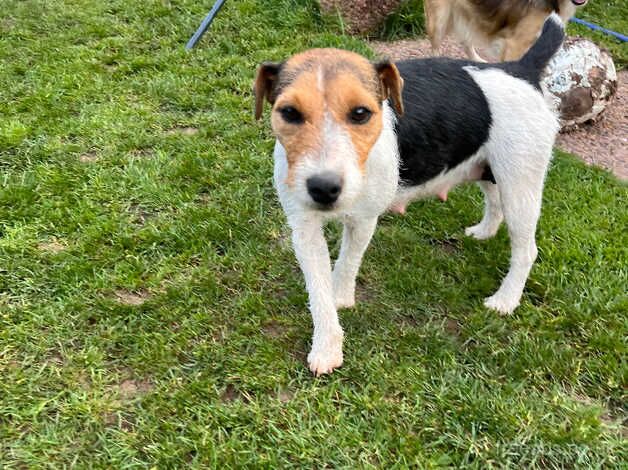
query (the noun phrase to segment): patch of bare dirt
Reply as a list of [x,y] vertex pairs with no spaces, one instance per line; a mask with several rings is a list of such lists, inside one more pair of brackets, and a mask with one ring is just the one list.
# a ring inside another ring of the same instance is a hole
[[56,352],[52,354],[45,360],[48,365],[52,365],[59,366],[64,364],[65,362],[64,358],[62,357],[60,353]]
[[288,390],[282,390],[277,393],[276,398],[282,403],[286,403],[290,401],[291,401],[294,396],[294,393]]
[[79,372],[78,376],[76,378],[76,382],[80,387],[83,390],[89,392],[92,390],[93,386],[92,380],[90,376],[86,373],[84,372]]
[[68,247],[56,239],[51,239],[51,240],[44,242],[39,243],[37,246],[40,251],[43,251],[48,253],[55,254],[59,253]]
[[419,313],[403,313],[397,322],[402,329],[410,329],[415,328],[421,324],[418,318]]
[[603,410],[603,413],[599,417],[602,424],[608,428],[613,429],[620,433],[623,439],[628,438],[628,419],[625,413],[617,410],[612,410],[602,404],[587,396],[580,393],[574,393],[570,396],[578,402],[588,407],[596,407]]
[[117,301],[125,305],[137,306],[141,305],[145,302],[150,299],[151,295],[148,291],[142,289],[138,291],[131,291],[124,289],[119,289],[114,292]]
[[135,219],[135,223],[140,225],[144,225],[147,219],[150,218],[153,214],[145,209],[139,204],[131,204],[129,207],[129,212],[133,215]]
[[288,329],[283,325],[275,320],[272,320],[266,324],[262,327],[262,331],[265,336],[271,338],[279,338],[285,336]]
[[[388,42],[382,41],[370,41],[371,47],[381,56],[396,61],[413,58],[424,58],[433,56],[430,43],[427,38],[415,40],[411,39]],[[447,57],[466,58],[463,50],[458,44],[453,41],[446,39],[441,47],[440,54]]]
[[2,18],[0,21],[0,31],[2,31],[8,33],[13,29],[15,28],[15,22],[16,21],[11,18]]
[[225,390],[220,397],[220,400],[224,403],[231,403],[239,400],[245,403],[249,403],[252,398],[248,393],[239,391],[233,384],[228,384],[225,389]]
[[212,331],[211,336],[212,339],[214,343],[222,344],[226,340],[229,335],[230,330],[227,327],[223,326],[217,329]]
[[119,64],[115,62],[110,62],[112,63],[103,63],[102,65],[104,69],[105,70],[110,73],[114,73],[119,67]]
[[401,4],[401,0],[320,0],[321,9],[327,14],[332,14],[339,13],[342,17],[348,32],[361,34],[371,32],[392,12]]
[[295,345],[293,348],[288,350],[288,355],[298,363],[303,364],[307,363],[307,358],[309,349],[308,348],[309,344],[307,345],[304,343],[299,345]]
[[154,153],[153,149],[147,148],[138,148],[134,149],[129,152],[132,157],[139,158],[147,158],[151,157],[155,154]]
[[220,400],[225,403],[229,403],[234,401],[238,399],[240,396],[239,392],[237,391],[233,385],[229,384],[221,395]]
[[153,390],[154,388],[153,384],[146,380],[141,380],[127,379],[118,384],[117,388],[121,396],[126,399],[131,399],[139,395],[145,394]]
[[130,432],[134,430],[135,426],[135,421],[134,419],[124,415],[118,411],[105,412],[103,416],[103,421],[106,426],[111,427],[115,427],[121,430],[126,432]]
[[355,296],[356,304],[361,303],[369,303],[373,301],[376,297],[376,293],[371,289],[369,285],[365,284],[363,280],[358,279],[356,283],[356,287]]
[[[618,73],[618,89],[615,98],[607,107],[597,122],[585,124],[573,131],[559,134],[556,145],[561,149],[581,157],[587,164],[599,166],[610,171],[623,180],[628,179],[628,71],[623,70]],[[391,41],[390,42],[372,41],[371,45],[376,52],[395,61],[410,58],[421,58],[433,56],[429,39]],[[444,56],[462,58],[466,58],[463,50],[455,41],[445,40],[440,52]]]
[[191,136],[197,134],[199,131],[199,129],[194,127],[188,126],[179,126],[172,128],[167,131],[166,132],[167,135],[180,135]]
[[600,415],[600,420],[603,425],[610,429],[614,429],[620,434],[623,439],[628,440],[628,417],[625,416],[621,417],[614,416],[614,415],[607,411]]
[[448,254],[452,254],[459,251],[460,240],[453,238],[449,238],[447,239],[436,239],[430,240],[430,244],[438,247],[443,251]]
[[88,153],[81,154],[79,157],[79,161],[83,163],[93,163],[99,160],[99,158],[96,152],[86,152]]
[[461,331],[461,326],[455,319],[451,318],[447,318],[444,323],[444,328],[446,332],[452,336],[458,337],[460,335]]

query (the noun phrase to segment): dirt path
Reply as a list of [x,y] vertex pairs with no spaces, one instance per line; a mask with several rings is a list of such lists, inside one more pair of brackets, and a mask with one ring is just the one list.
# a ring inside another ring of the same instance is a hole
[[[557,141],[557,147],[579,156],[587,163],[608,169],[621,179],[628,180],[628,71],[623,71],[618,74],[618,91],[614,101],[605,110],[601,119],[593,124],[585,124],[575,131],[559,134]],[[382,56],[386,56],[395,60],[433,56],[428,39],[419,40],[405,40],[388,43],[376,41],[371,42],[371,46]],[[465,58],[462,48],[450,41],[446,41],[441,51],[442,55]]]

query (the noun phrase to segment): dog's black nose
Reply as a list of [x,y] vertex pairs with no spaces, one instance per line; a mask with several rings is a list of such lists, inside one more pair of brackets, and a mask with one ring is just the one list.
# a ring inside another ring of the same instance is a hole
[[329,205],[335,202],[338,198],[342,190],[342,181],[340,177],[333,173],[321,173],[321,174],[308,178],[306,182],[308,192],[314,201],[320,204]]

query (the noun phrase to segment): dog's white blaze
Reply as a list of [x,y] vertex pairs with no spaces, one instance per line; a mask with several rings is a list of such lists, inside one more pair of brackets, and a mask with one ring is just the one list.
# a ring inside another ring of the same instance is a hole
[[317,79],[317,88],[322,94],[324,91],[324,83],[325,83],[324,79],[324,75],[323,71],[321,67],[320,66],[317,70],[317,75],[316,73]]

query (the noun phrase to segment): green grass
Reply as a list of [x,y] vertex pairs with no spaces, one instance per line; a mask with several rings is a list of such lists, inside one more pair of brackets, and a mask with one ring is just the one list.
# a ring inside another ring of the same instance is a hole
[[[271,184],[271,138],[268,122],[253,122],[251,88],[255,65],[313,46],[339,46],[370,54],[363,42],[340,35],[337,25],[317,15],[313,1],[229,1],[197,49],[188,54],[182,48],[212,2],[113,0],[109,2],[4,0],[0,28],[0,458],[2,468],[129,467],[405,467],[621,467],[626,461],[626,329],[627,190],[611,176],[558,152],[548,178],[538,239],[540,254],[527,285],[522,306],[509,318],[484,310],[480,301],[496,288],[508,265],[509,244],[504,229],[492,241],[478,242],[462,237],[462,228],[481,218],[481,196],[473,186],[455,191],[447,204],[431,200],[415,203],[406,217],[383,217],[359,277],[359,306],[341,313],[346,332],[345,365],[330,377],[313,379],[305,365],[311,330],[302,278],[287,242],[287,230]],[[338,229],[331,227],[332,248],[338,250]]]
[[[377,35],[384,39],[393,39],[411,37],[425,33],[424,22],[423,0],[405,0],[397,11],[386,19]],[[576,16],[580,18],[628,36],[628,10],[625,0],[608,0],[604,1],[592,0],[584,7],[579,9]],[[584,26],[570,23],[567,30],[568,35],[576,35],[587,37],[603,47],[609,50],[618,69],[625,69],[628,65],[628,45],[611,36],[590,29]]]

